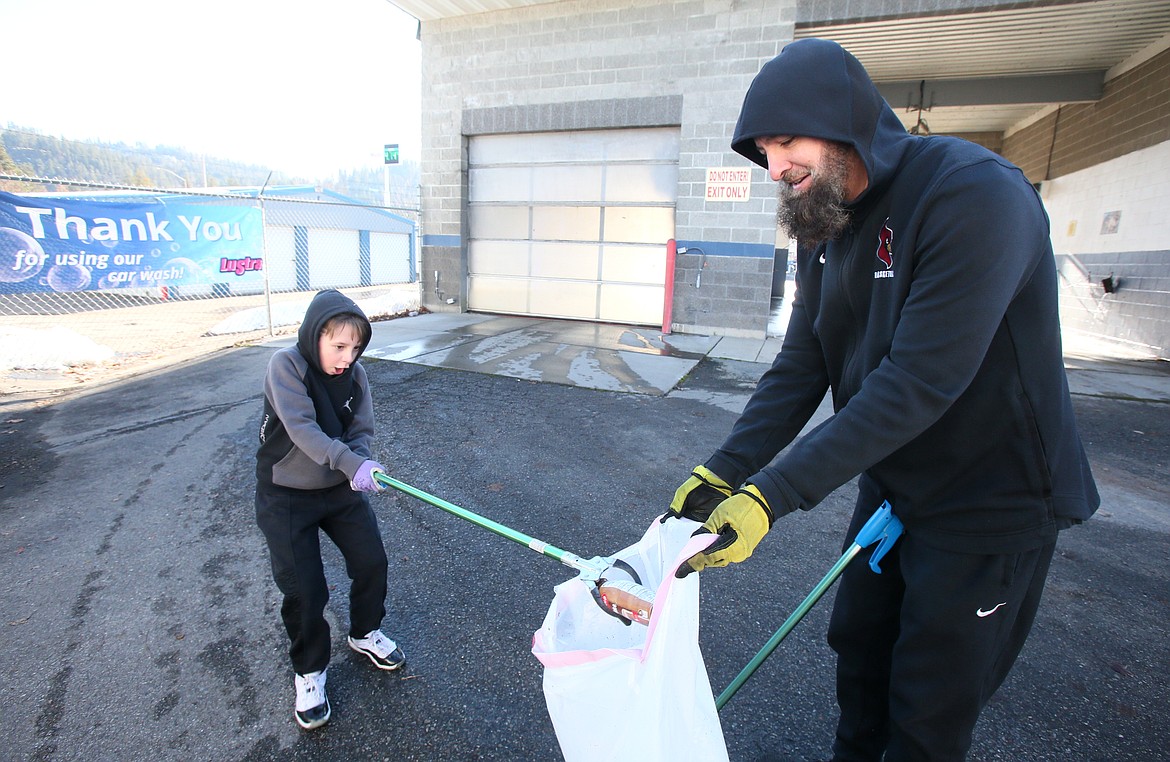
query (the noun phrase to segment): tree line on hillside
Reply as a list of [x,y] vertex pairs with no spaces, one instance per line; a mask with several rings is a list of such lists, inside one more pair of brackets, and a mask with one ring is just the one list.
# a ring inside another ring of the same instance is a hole
[[[419,171],[416,163],[410,162],[386,167],[340,170],[335,178],[321,179],[291,176],[259,166],[196,154],[181,148],[67,140],[10,125],[7,129],[0,129],[0,174],[15,175],[88,183],[157,188],[212,188],[232,186],[293,185],[314,185],[366,203],[416,209],[419,203],[418,192]],[[48,184],[0,180],[0,190],[16,193],[71,190],[69,183]],[[386,181],[384,171],[389,171],[389,196],[385,199]]]

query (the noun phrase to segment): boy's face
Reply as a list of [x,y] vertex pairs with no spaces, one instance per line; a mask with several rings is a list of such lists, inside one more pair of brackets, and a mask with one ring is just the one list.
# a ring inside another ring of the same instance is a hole
[[360,336],[357,330],[352,326],[343,324],[333,330],[322,333],[319,339],[318,351],[322,369],[327,375],[339,375],[345,372],[357,358],[360,347]]

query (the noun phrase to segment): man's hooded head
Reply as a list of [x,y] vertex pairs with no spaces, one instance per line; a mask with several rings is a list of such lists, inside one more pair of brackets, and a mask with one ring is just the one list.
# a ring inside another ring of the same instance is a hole
[[914,138],[908,135],[898,118],[882,97],[859,61],[835,42],[818,39],[804,39],[789,44],[778,55],[763,66],[747,91],[733,137],[732,149],[767,170],[767,159],[756,146],[755,139],[776,136],[803,136],[848,145],[856,151],[868,175],[870,188],[883,184],[890,178],[904,151]]

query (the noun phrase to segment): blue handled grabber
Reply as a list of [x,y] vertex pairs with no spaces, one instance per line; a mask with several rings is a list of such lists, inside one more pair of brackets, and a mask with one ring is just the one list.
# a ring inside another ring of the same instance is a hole
[[871,554],[869,565],[875,573],[881,573],[879,562],[894,544],[903,532],[903,526],[900,520],[892,514],[892,507],[885,501],[861,529],[853,543],[750,662],[716,699],[716,709],[720,710],[768,657],[779,644],[815,605],[843,572],[846,567],[862,549],[878,542],[877,546]]

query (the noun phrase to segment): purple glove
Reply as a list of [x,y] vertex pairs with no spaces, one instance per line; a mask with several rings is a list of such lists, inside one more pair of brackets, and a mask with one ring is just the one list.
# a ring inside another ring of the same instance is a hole
[[375,461],[366,459],[361,465],[350,483],[351,487],[354,491],[365,492],[380,492],[384,491],[385,487],[375,480],[373,476],[374,472],[380,472],[385,473],[384,467]]

